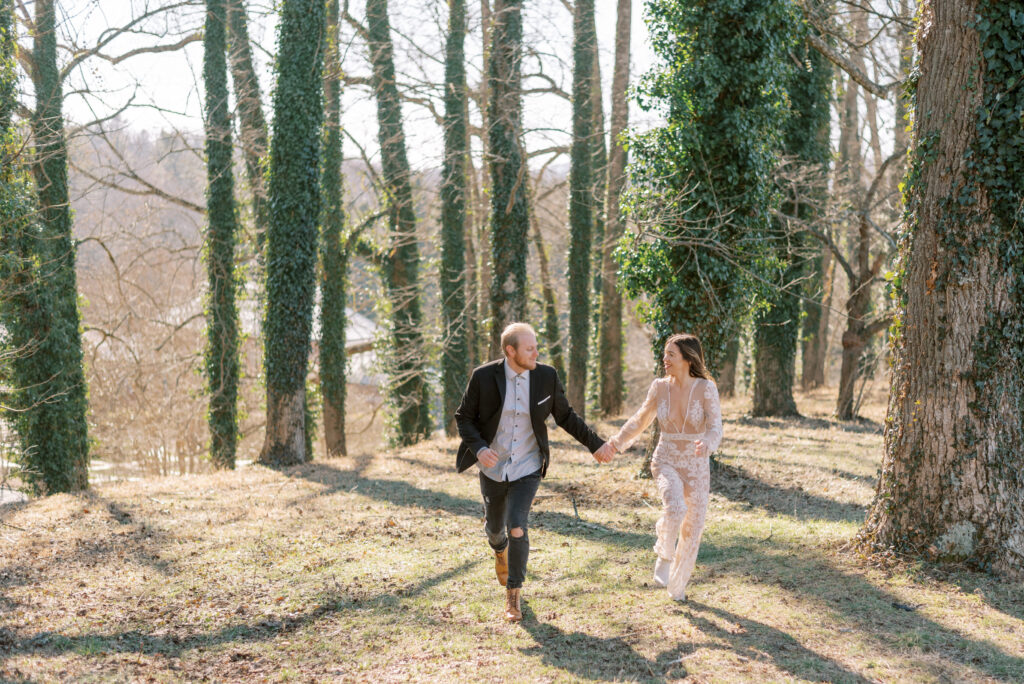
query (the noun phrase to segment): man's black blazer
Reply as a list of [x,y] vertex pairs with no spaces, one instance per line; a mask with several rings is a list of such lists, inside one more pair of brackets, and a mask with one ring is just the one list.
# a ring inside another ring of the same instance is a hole
[[[476,454],[481,448],[489,446],[497,431],[506,394],[506,379],[504,371],[504,358],[480,366],[473,371],[460,405],[454,414],[462,441],[457,452],[456,469],[462,472],[477,462]],[[542,457],[541,476],[546,474],[550,458],[546,418],[552,414],[557,424],[593,453],[605,443],[570,406],[554,367],[538,364],[536,368],[529,372],[530,390],[529,402],[531,422]]]

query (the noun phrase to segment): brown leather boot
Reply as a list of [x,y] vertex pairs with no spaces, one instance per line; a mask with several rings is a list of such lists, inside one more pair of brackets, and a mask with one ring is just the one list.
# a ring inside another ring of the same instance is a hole
[[508,546],[501,552],[495,552],[495,569],[498,581],[501,586],[506,586],[508,575]]
[[522,614],[520,606],[520,600],[521,588],[506,589],[506,597],[505,620],[511,622],[518,622],[522,620]]

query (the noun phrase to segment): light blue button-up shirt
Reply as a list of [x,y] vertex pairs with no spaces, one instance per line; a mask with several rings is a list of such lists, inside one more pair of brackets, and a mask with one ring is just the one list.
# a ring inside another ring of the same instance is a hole
[[499,459],[496,465],[490,468],[485,468],[478,464],[485,476],[496,481],[514,481],[539,470],[541,466],[540,450],[532,426],[529,409],[530,383],[529,370],[517,375],[505,360],[503,364],[506,383],[506,390],[502,412],[495,437],[489,447],[498,454]]

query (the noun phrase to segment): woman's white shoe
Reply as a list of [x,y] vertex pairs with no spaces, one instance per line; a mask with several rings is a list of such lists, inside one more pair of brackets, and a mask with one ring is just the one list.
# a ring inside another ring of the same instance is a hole
[[656,561],[653,577],[655,583],[662,587],[667,587],[669,579],[669,574],[672,561],[664,559],[659,556]]

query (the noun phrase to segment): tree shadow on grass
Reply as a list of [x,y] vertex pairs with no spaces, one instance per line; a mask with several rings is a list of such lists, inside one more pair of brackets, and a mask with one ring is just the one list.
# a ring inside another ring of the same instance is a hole
[[[869,582],[864,576],[843,571],[820,549],[786,544],[751,541],[742,544],[718,545],[706,539],[701,548],[702,565],[712,569],[719,561],[745,558],[745,568],[751,568],[761,583],[778,585],[788,592],[820,606],[807,616],[815,620],[817,610],[834,619],[841,619],[875,645],[879,652],[905,655],[912,648],[926,654],[915,664],[924,669],[934,669],[936,657],[970,669],[982,676],[1002,681],[1024,681],[1024,657],[1008,653],[989,641],[976,639],[937,622],[918,611],[919,606],[905,604],[904,599]],[[729,569],[722,575],[716,575],[715,582],[728,581]],[[949,678],[950,673],[935,672],[937,679]],[[689,605],[710,610],[724,611],[693,603]]]
[[[300,505],[303,501],[318,497],[328,496],[340,492],[352,492],[383,502],[399,506],[432,510],[441,510],[452,515],[472,519],[474,524],[466,529],[467,535],[480,533],[480,522],[483,516],[481,499],[455,496],[442,491],[422,488],[403,480],[395,480],[366,477],[356,471],[344,470],[321,463],[305,465],[288,474],[325,486],[323,490],[294,501],[288,505]],[[536,517],[542,518],[544,527],[556,530],[562,534],[583,538],[591,538],[623,548],[646,548],[651,542],[650,535],[624,531],[603,524],[583,521],[565,513],[554,511],[536,511]]]
[[1007,580],[977,572],[964,567],[924,564],[920,571],[934,580],[956,585],[963,593],[978,595],[986,605],[1011,617],[1024,621],[1024,583]]
[[29,653],[41,656],[57,656],[67,653],[92,654],[110,654],[114,653],[156,655],[178,658],[190,651],[208,649],[226,644],[241,646],[248,643],[258,643],[296,632],[336,613],[370,603],[379,609],[394,610],[404,599],[424,593],[436,586],[450,581],[467,572],[482,561],[471,560],[430,576],[409,587],[399,587],[387,592],[368,593],[356,586],[344,587],[337,585],[324,591],[315,605],[298,614],[267,615],[256,621],[235,621],[210,632],[194,632],[170,629],[148,632],[133,629],[110,633],[92,632],[71,636],[45,630],[22,636],[11,630],[0,630],[0,663],[6,657]]
[[[801,680],[857,683],[866,684],[871,681],[841,664],[804,646],[787,633],[771,626],[724,610],[690,600],[675,610],[680,613],[709,640],[708,641],[683,644],[675,651],[667,651],[658,656],[658,662],[667,664],[670,668],[674,662],[680,660],[680,655],[670,661],[671,655],[693,653],[702,648],[715,649],[724,649],[745,659],[770,661],[775,667]],[[666,674],[671,671],[673,678],[679,675],[670,669]]]
[[716,459],[711,462],[712,492],[719,494],[735,502],[746,503],[774,513],[789,515],[802,520],[816,519],[840,522],[863,522],[867,509],[859,504],[839,502],[831,498],[809,493],[798,487],[782,487],[757,478],[740,466],[725,464]]
[[552,624],[539,622],[529,603],[524,603],[521,627],[534,638],[536,645],[519,649],[527,658],[538,658],[542,663],[562,670],[576,678],[594,680],[650,680],[660,678],[654,668],[655,664],[637,652],[621,637],[601,638],[582,632],[566,632]]
[[[780,669],[799,679],[865,683],[870,681],[840,664],[803,646],[788,634],[762,623],[698,604],[690,603],[682,609],[684,616],[706,636],[706,640],[678,644],[662,651],[652,660],[639,653],[622,637],[598,637],[582,632],[567,632],[552,624],[540,622],[527,603],[524,607],[524,618],[521,626],[537,642],[535,646],[520,649],[524,656],[538,658],[545,664],[559,669],[576,678],[594,680],[647,680],[680,679],[689,676],[684,664],[685,657],[705,648],[727,650],[748,660],[767,659]],[[702,612],[712,612],[719,620],[710,620]],[[728,627],[717,624],[724,619]]]
[[883,428],[882,424],[866,418],[859,417],[850,421],[842,421],[802,416],[790,418],[758,418],[747,415],[726,422],[772,430],[793,427],[807,429],[826,430],[835,429],[845,432],[864,434],[882,434]]

